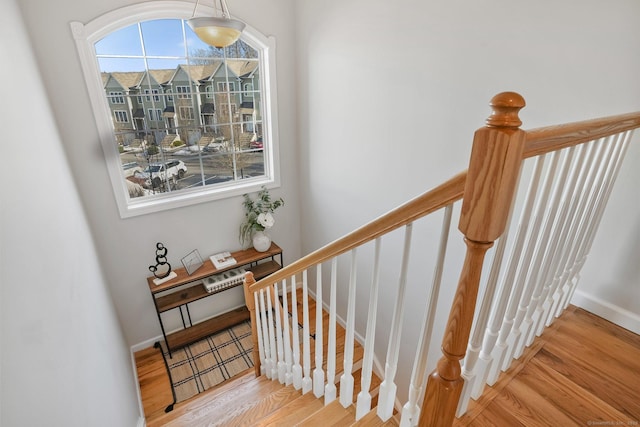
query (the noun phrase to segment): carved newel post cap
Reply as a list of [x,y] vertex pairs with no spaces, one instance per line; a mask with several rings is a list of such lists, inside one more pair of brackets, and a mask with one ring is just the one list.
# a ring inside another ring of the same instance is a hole
[[503,92],[494,96],[491,100],[489,105],[492,107],[492,115],[485,120],[487,126],[496,127],[518,127],[523,124],[518,115],[519,111],[526,105],[524,98],[519,94],[515,92]]

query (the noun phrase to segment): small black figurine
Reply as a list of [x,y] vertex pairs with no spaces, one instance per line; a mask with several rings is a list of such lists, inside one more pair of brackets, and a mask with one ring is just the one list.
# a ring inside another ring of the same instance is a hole
[[149,266],[149,269],[154,275],[157,279],[161,279],[165,278],[170,275],[172,270],[170,265],[167,261],[166,254],[167,256],[167,249],[162,243],[158,242],[156,245],[156,264]]

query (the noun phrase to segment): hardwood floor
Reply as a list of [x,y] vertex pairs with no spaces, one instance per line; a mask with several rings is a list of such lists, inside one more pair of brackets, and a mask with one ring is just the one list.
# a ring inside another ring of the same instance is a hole
[[498,381],[493,387],[486,387],[483,396],[470,404],[467,414],[454,422],[455,427],[469,426],[473,427],[494,426],[587,426],[591,425],[636,426],[640,424],[640,337],[601,318],[571,305],[567,310],[525,353]]
[[[470,403],[467,414],[454,422],[455,427],[581,426],[600,425],[635,426],[640,424],[640,337],[581,309],[570,306],[564,314],[534,342],[493,387],[486,387],[483,396],[477,401]],[[323,406],[322,401],[313,398],[312,394],[302,395],[291,387],[283,387],[263,377],[255,378],[251,372],[231,380],[218,387],[176,405],[173,411],[165,414],[164,409],[173,401],[161,354],[154,348],[135,353],[147,426],[188,426],[211,425],[238,426],[348,425],[336,405]],[[386,424],[381,423],[375,416],[366,416],[357,425],[397,425],[397,420],[393,418]],[[375,391],[379,380],[373,383]]]

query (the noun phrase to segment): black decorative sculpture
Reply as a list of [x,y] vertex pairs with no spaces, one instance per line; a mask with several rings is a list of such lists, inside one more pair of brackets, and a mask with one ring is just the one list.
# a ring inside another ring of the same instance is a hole
[[167,249],[160,241],[156,245],[156,264],[149,266],[149,269],[154,275],[157,279],[163,279],[169,276],[172,272],[171,265],[167,261],[166,254],[167,256]]

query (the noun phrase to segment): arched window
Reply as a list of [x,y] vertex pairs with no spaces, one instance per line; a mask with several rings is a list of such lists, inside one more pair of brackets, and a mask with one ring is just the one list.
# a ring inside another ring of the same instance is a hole
[[278,137],[275,98],[274,40],[260,34],[248,25],[240,39],[228,48],[218,49],[201,42],[185,22],[193,13],[193,4],[184,2],[148,2],[116,10],[85,24],[75,22],[71,24],[82,64],[115,197],[123,218],[251,192],[263,186],[272,187],[279,185],[278,154]]

